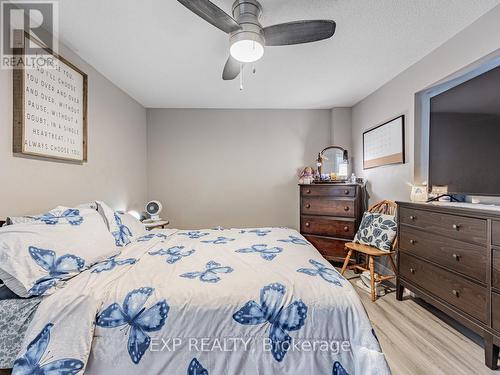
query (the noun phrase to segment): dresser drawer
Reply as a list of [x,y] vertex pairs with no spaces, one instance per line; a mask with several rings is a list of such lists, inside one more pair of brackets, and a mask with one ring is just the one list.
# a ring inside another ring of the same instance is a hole
[[402,207],[399,212],[399,217],[400,223],[414,226],[454,238],[459,240],[463,240],[482,244],[486,244],[487,232],[486,220],[466,217],[454,215],[430,212]]
[[493,250],[492,254],[493,256],[493,261],[492,267],[493,265],[492,274],[492,286],[500,291],[500,250]]
[[343,219],[331,217],[319,216],[308,216],[302,215],[301,218],[300,229],[301,233],[321,235],[327,236],[340,237],[348,239],[353,239],[355,232],[355,219]]
[[340,196],[349,197],[354,197],[356,194],[356,186],[330,186],[313,185],[309,186],[301,186],[300,190],[302,196],[327,196],[342,197]]
[[472,277],[484,283],[486,279],[487,250],[485,246],[476,245],[456,240],[452,240],[438,235],[429,233],[403,225],[400,225],[400,236],[399,249],[403,252],[407,252],[427,259],[452,270]]
[[493,221],[492,224],[492,242],[495,246],[496,245],[500,246],[500,221]]
[[350,217],[355,217],[356,212],[355,207],[355,201],[347,199],[329,198],[302,197],[301,202],[301,214],[305,214],[333,216]]
[[459,309],[481,321],[486,323],[486,288],[476,284],[453,273],[412,257],[404,253],[400,253],[400,265],[399,270],[400,274],[403,278],[424,289]]
[[500,332],[500,294],[494,293],[492,293],[492,325],[495,330]]
[[345,249],[345,243],[349,241],[346,241],[325,237],[304,234],[304,237],[323,255],[326,259],[338,261],[343,261],[347,253]]

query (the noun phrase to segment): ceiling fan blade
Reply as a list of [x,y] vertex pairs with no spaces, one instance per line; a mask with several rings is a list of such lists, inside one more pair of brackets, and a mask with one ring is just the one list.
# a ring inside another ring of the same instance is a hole
[[336,27],[336,22],[329,20],[304,20],[274,25],[264,28],[263,31],[267,46],[276,46],[300,44],[318,41],[330,38],[334,35]]
[[240,73],[241,63],[235,59],[231,56],[229,56],[224,68],[223,74],[222,76],[223,80],[232,80],[236,78]]
[[230,16],[217,6],[208,0],[178,0],[180,3],[197,15],[213,25],[218,28],[227,33],[230,33],[241,29],[240,25]]

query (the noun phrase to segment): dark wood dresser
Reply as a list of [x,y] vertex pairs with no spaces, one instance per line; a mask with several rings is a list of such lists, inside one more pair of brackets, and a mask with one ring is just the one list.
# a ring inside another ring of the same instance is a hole
[[343,262],[346,254],[345,243],[352,241],[361,221],[364,210],[364,188],[358,184],[344,184],[334,183],[332,184],[322,184],[300,185],[300,231],[320,252],[326,259],[337,262]]
[[474,209],[472,204],[470,207],[456,207],[444,205],[404,203],[398,202],[398,219],[399,223],[397,299],[401,300],[405,287],[426,301],[482,336],[485,342],[485,364],[492,369],[496,369],[500,343],[500,211]]

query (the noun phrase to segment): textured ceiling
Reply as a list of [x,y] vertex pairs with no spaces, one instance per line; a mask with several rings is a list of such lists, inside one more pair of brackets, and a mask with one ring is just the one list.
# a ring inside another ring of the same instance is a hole
[[[221,80],[222,69],[228,54],[228,37],[222,32],[191,13],[175,0],[60,0],[60,31],[62,40],[104,75],[146,107],[183,108],[328,108],[353,105],[433,50],[498,4],[499,0],[261,0],[264,10],[262,21],[263,26],[300,19],[334,19],[337,23],[336,35],[330,40],[305,45],[266,48],[264,58],[256,64],[256,74],[252,74],[249,67],[244,73],[245,89],[240,92],[238,80],[227,82]],[[217,5],[230,13],[232,0],[213,0]]]

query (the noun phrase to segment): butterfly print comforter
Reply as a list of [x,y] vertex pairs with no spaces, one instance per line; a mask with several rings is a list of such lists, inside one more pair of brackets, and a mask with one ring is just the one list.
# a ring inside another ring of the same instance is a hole
[[303,374],[391,374],[388,366],[358,295],[351,285],[296,231],[282,228],[261,228],[195,231],[160,230],[132,240],[119,254],[86,270],[56,287],[56,291],[42,301],[28,330],[12,374],[46,374],[57,375],[80,374],[210,374],[214,375]]

